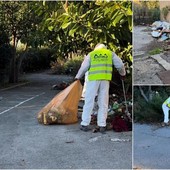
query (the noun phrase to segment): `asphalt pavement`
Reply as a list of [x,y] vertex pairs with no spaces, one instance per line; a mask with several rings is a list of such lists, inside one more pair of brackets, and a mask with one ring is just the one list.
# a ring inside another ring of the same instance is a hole
[[83,132],[79,130],[79,123],[68,125],[45,125],[39,124],[36,117],[39,110],[47,104],[59,91],[55,90],[51,90],[52,85],[66,81],[71,81],[72,77],[61,75],[50,75],[45,72],[43,73],[38,73],[26,75],[26,79],[31,83],[14,88],[0,91],[0,159],[0,169],[132,169],[132,133],[130,132],[117,133],[111,130],[104,134],[88,132]]
[[142,124],[144,125],[139,124],[135,124],[134,127],[134,139],[133,137],[134,143],[133,141],[134,149],[133,147],[134,155],[133,153],[134,161],[134,168],[139,169],[170,169],[170,127],[161,127],[161,128],[155,125],[150,125]]

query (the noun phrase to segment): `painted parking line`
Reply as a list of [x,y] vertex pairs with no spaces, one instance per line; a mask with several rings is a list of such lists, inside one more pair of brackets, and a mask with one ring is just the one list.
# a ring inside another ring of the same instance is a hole
[[30,98],[21,102],[18,104],[14,106],[9,108],[10,109],[5,110],[2,112],[0,112],[0,115],[9,111],[23,104],[24,103],[25,103],[40,96],[46,93],[44,92],[42,93],[41,93]]

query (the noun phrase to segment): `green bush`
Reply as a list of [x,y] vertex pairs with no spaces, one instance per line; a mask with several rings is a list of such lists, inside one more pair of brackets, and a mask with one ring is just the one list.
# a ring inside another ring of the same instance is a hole
[[138,91],[136,87],[134,89],[134,108],[133,106],[134,112],[134,120],[138,122],[143,122],[148,123],[159,122],[163,121],[163,117],[162,105],[165,100],[168,96],[167,90],[164,86],[163,90],[160,86],[159,93],[154,92],[152,95],[152,99],[148,102],[146,102],[142,96],[141,96],[139,91]]
[[150,17],[151,22],[153,22],[159,20],[160,20],[160,9],[158,8],[154,8],[150,9],[148,13]]
[[150,104],[150,106],[154,111],[158,113],[162,113],[162,105],[165,99],[166,98],[164,98],[159,95],[154,95],[152,99],[149,104]]
[[80,67],[83,60],[83,57],[81,56],[75,56],[77,57],[73,57],[72,59],[67,59],[66,62],[63,60],[59,59],[54,62],[51,62],[51,68],[53,73],[56,74],[69,74],[75,76],[77,73]]
[[158,105],[158,100],[157,102],[153,101],[152,101],[149,103],[143,101],[139,103],[137,101],[134,105],[134,120],[138,122],[152,123],[155,122],[161,122],[163,119],[162,102],[163,104],[162,100]]
[[83,57],[79,56],[75,57],[74,58],[69,60],[64,64],[64,69],[66,74],[67,73],[72,75],[76,75],[80,67],[83,60]]
[[65,74],[64,65],[64,61],[60,59],[55,60],[57,61],[52,61],[50,65],[51,65],[51,69],[53,74]]
[[[23,72],[30,72],[46,69],[50,68],[50,62],[54,60],[51,56],[54,54],[54,50],[46,49],[29,49],[26,53],[24,58],[22,62],[22,68]],[[21,53],[20,55],[22,55]]]

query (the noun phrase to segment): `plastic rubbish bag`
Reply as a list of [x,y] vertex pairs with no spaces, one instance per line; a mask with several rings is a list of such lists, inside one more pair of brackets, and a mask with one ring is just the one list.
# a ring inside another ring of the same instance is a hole
[[69,86],[58,94],[44,107],[42,109],[38,114],[37,118],[40,123],[45,124],[67,124],[76,123],[78,120],[77,111],[78,113],[78,105],[82,92],[82,86],[79,80],[78,80],[76,81],[75,81]]

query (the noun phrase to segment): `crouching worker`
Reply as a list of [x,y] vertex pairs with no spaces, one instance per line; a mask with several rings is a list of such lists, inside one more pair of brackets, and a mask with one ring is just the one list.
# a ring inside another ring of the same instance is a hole
[[97,44],[94,50],[95,51],[90,52],[84,59],[78,72],[75,78],[75,79],[79,79],[83,77],[86,72],[88,71],[88,79],[86,87],[85,99],[85,103],[83,109],[81,125],[80,129],[83,131],[88,131],[89,129],[89,125],[91,121],[91,115],[94,105],[96,94],[98,95],[98,105],[97,124],[99,126],[99,130],[101,133],[105,133],[106,127],[106,123],[108,107],[109,97],[109,89],[110,81],[112,78],[112,66],[114,66],[118,71],[122,78],[124,78],[125,74],[126,74],[124,65],[121,59],[113,52],[107,49],[105,45],[103,44]]
[[169,98],[165,100],[165,101],[162,105],[163,113],[164,111],[164,123],[163,121],[162,126],[166,126],[170,125],[169,117],[170,103],[170,96]]

